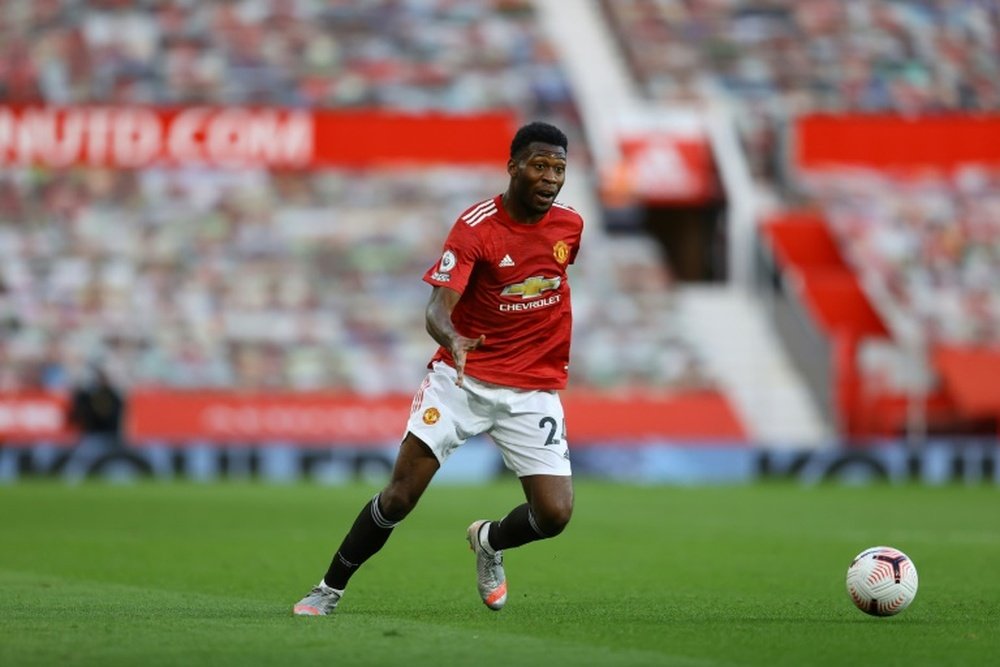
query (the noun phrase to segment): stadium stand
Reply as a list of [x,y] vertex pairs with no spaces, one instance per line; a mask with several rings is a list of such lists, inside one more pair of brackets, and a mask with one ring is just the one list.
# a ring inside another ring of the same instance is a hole
[[994,111],[1000,107],[1000,69],[996,55],[1000,47],[1000,9],[988,3],[960,3],[937,0],[898,0],[891,2],[836,2],[828,0],[793,2],[718,1],[694,3],[651,0],[601,0],[604,12],[617,34],[623,52],[640,87],[650,99],[673,102],[702,98],[711,91],[727,94],[741,106],[738,121],[751,167],[758,178],[772,182],[783,176],[779,136],[789,117],[803,113],[888,113],[908,115],[949,111]]
[[662,99],[698,94],[704,85],[722,87],[752,105],[765,105],[780,113],[809,111],[913,113],[953,109],[994,110],[1000,105],[1000,70],[996,58],[1000,10],[990,3],[937,0],[895,0],[891,2],[837,2],[830,0],[807,0],[799,2],[762,2],[751,0],[724,0],[690,3],[667,0],[602,0],[603,8],[620,35],[620,42],[636,76],[649,96]]
[[14,206],[39,208],[3,226],[4,279],[8,301],[15,307],[8,319],[8,353],[39,363],[59,347],[75,358],[101,354],[125,384],[158,384],[182,387],[344,387],[373,392],[398,387],[399,372],[411,372],[430,351],[415,338],[423,332],[412,304],[427,298],[412,276],[421,274],[438,253],[437,242],[446,227],[441,211],[461,209],[450,197],[486,193],[486,178],[466,173],[378,175],[325,171],[307,175],[271,175],[261,171],[146,170],[142,172],[77,170],[62,173],[38,172],[6,188],[22,195]]
[[3,99],[8,102],[155,104],[246,104],[337,107],[352,106],[421,109],[480,109],[510,107],[533,116],[572,111],[572,100],[557,63],[533,19],[531,3],[523,0],[495,0],[480,3],[371,1],[367,2],[273,2],[257,0],[194,2],[182,0],[96,0],[77,2],[19,0],[4,3],[0,28],[3,45]]
[[896,178],[874,170],[842,170],[808,177],[808,189],[822,202],[825,216],[845,251],[849,262],[869,280],[878,283],[879,292],[895,302],[885,311],[913,321],[896,323],[896,328],[917,327],[926,340],[959,343],[997,342],[1000,338],[1000,291],[997,286],[1000,273],[1000,174],[996,170],[969,167],[954,173],[934,172]]
[[[762,2],[743,0],[691,3],[654,0],[601,0],[602,10],[642,94],[652,103],[681,105],[721,97],[739,109],[734,115],[755,182],[776,221],[798,217],[824,221],[863,293],[856,297],[870,300],[890,332],[890,342],[867,340],[856,349],[859,379],[832,379],[835,386],[818,392],[865,393],[890,387],[905,402],[921,397],[926,418],[958,395],[983,393],[983,383],[964,388],[954,358],[978,358],[986,368],[999,341],[1000,273],[996,219],[997,156],[988,137],[980,134],[974,160],[958,161],[948,155],[948,136],[914,138],[921,130],[867,135],[874,145],[893,142],[895,157],[914,155],[906,146],[925,145],[921,160],[898,166],[869,160],[805,166],[795,158],[803,116],[843,118],[979,118],[1000,110],[1000,9],[992,3],[903,0],[888,2]],[[971,149],[960,119],[949,143]],[[810,281],[811,298],[831,284]],[[882,432],[898,432],[901,423],[884,421]],[[941,422],[954,429],[955,415]],[[877,401],[867,407],[871,414],[879,412]]]

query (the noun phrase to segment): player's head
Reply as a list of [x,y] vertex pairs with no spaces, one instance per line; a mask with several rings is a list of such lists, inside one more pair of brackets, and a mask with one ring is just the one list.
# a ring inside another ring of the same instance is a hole
[[527,149],[531,144],[536,142],[561,147],[565,153],[568,148],[568,140],[565,134],[558,128],[545,122],[535,121],[522,126],[516,133],[512,140],[510,148],[510,159],[518,159],[521,153]]
[[511,143],[508,170],[510,180],[507,195],[510,207],[524,218],[536,220],[549,210],[565,180],[568,141],[566,135],[555,126],[542,122],[533,122],[519,128]]

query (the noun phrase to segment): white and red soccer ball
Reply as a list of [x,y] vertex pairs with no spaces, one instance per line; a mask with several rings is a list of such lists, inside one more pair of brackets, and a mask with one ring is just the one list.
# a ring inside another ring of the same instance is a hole
[[913,600],[918,590],[918,576],[915,566],[907,555],[895,548],[884,546],[878,546],[867,549],[856,556],[847,571],[846,583],[848,592],[855,605],[863,612],[876,616],[891,616],[903,611]]

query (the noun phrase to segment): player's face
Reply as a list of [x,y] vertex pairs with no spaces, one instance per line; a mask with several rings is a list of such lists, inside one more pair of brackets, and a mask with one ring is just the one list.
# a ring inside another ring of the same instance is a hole
[[517,206],[527,214],[537,216],[543,215],[550,209],[565,181],[565,175],[567,156],[565,149],[559,146],[536,142],[527,147],[516,160],[512,159],[508,164],[508,171],[511,177],[510,190],[516,201]]

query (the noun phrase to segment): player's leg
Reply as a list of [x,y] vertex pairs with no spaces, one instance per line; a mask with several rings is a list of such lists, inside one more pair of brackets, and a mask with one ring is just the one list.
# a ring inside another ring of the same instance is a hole
[[499,521],[478,520],[468,528],[468,539],[477,556],[478,591],[485,604],[492,609],[500,609],[506,601],[507,585],[502,563],[504,550],[558,535],[571,519],[573,504],[573,490],[568,448],[565,435],[563,412],[560,400],[555,392],[539,391],[521,391],[505,389],[499,391],[496,402],[506,410],[497,419],[489,433],[501,450],[505,463],[521,480],[527,502],[517,506]]
[[463,443],[469,434],[482,432],[489,425],[479,412],[470,408],[471,394],[455,385],[455,371],[444,364],[436,363],[415,395],[407,425],[407,429],[389,484],[362,509],[331,561],[329,569],[317,587],[295,606],[295,613],[303,615],[326,615],[337,605],[350,577],[368,559],[384,546],[394,526],[412,510],[437,471],[451,453]]
[[368,559],[383,547],[396,524],[404,519],[413,509],[441,465],[425,444],[411,433],[407,433],[402,443],[388,484],[362,509],[338,550],[334,555],[323,582],[335,589],[343,590],[353,573]]
[[408,432],[401,445],[389,483],[363,507],[333,557],[326,573],[319,584],[292,608],[295,615],[327,615],[336,607],[351,577],[358,568],[385,545],[395,525],[410,513],[440,467],[438,459],[420,439]]
[[557,393],[546,391],[523,391],[507,390],[501,402],[509,407],[509,413],[498,420],[490,434],[501,449],[505,463],[520,479],[527,502],[516,507],[500,521],[490,522],[488,535],[484,534],[490,546],[497,550],[512,548],[540,539],[552,537],[562,532],[572,516],[573,504],[573,487],[563,408]]
[[503,563],[504,550],[524,545],[531,542],[556,536],[565,528],[571,518],[573,505],[572,477],[566,475],[532,475],[520,478],[528,502],[518,505],[499,521],[478,520],[468,527],[468,540],[477,557],[477,586],[481,599],[490,609],[499,610],[505,605],[508,589]]
[[571,519],[573,508],[573,493],[572,478],[567,475],[531,475],[520,478],[527,502],[517,506],[499,521],[480,521],[475,531],[481,546],[489,553],[517,547],[534,541],[554,537],[562,532]]

